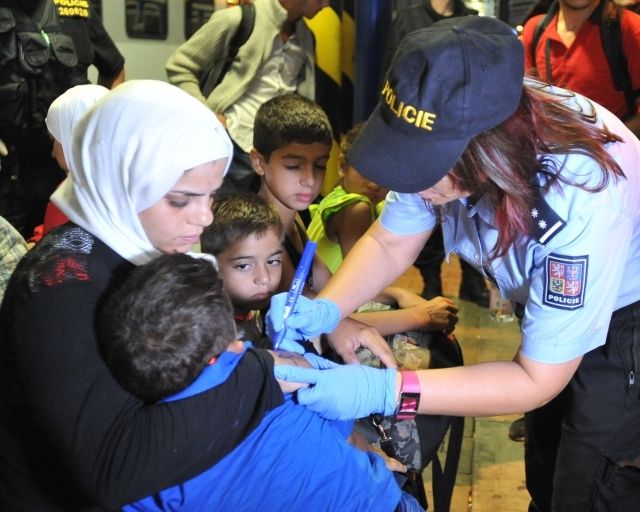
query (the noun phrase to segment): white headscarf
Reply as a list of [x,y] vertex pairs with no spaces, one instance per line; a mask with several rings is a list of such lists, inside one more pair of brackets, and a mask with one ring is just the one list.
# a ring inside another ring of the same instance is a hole
[[197,100],[178,88],[161,81],[135,80],[124,83],[99,100],[80,120],[73,129],[70,166],[74,171],[52,196],[52,200],[68,218],[97,237],[124,258],[137,265],[144,264],[160,254],[152,245],[145,233],[138,217],[138,213],[154,205],[170,190],[186,171],[196,166],[227,157],[226,175],[232,154],[232,144],[225,130],[213,112]]
[[107,88],[99,85],[89,84],[75,86],[69,89],[57,98],[50,106],[45,120],[48,130],[51,134],[61,145],[65,155],[65,159],[69,158],[71,148],[72,129],[80,118],[96,101],[109,92]]

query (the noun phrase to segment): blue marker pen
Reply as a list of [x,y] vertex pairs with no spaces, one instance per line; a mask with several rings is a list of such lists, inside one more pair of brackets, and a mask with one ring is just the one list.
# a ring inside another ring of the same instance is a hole
[[[297,267],[289,290],[286,299],[283,316],[283,322],[289,317],[293,310],[296,302],[303,289],[312,264],[317,245],[314,241],[307,241],[299,263]],[[274,343],[275,350],[278,350],[286,330],[283,326],[283,329],[277,333]]]

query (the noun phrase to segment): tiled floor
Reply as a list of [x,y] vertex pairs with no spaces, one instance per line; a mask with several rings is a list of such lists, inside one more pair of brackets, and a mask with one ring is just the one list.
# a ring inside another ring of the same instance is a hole
[[[507,435],[509,426],[518,415],[483,418],[466,418],[465,429],[461,458],[450,512],[526,512],[529,500],[525,485],[523,456],[525,445],[510,440]],[[491,319],[487,309],[481,308],[472,303],[457,300],[460,275],[458,262],[453,258],[451,263],[442,265],[443,293],[459,302],[459,322],[456,328],[456,335],[462,347],[465,364],[498,359],[512,359],[519,344],[519,332],[517,322],[503,323]],[[396,283],[419,293],[422,288],[422,280],[416,269],[411,269]],[[430,492],[430,466],[424,476],[428,495]]]

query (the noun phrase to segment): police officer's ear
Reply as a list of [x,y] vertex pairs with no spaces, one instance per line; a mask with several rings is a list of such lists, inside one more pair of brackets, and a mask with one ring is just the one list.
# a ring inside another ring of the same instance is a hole
[[252,148],[250,152],[250,157],[253,169],[259,176],[264,176],[265,172],[264,168],[265,160],[262,154],[253,148]]

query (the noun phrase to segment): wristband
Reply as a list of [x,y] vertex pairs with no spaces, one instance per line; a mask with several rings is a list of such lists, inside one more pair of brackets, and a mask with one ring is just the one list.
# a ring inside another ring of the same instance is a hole
[[395,415],[398,420],[405,420],[414,419],[417,414],[421,395],[420,390],[420,384],[416,372],[412,371],[401,371],[402,381],[399,403]]

